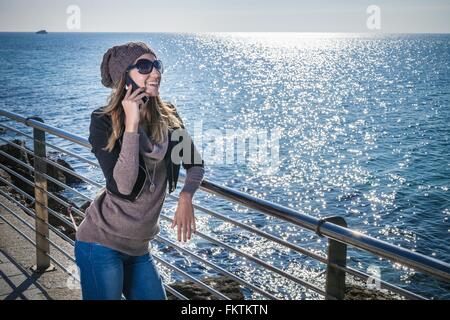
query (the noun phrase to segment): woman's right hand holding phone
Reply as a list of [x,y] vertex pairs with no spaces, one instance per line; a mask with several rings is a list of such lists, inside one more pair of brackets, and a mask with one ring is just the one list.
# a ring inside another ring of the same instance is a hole
[[146,88],[139,88],[132,92],[132,86],[130,85],[122,102],[122,104],[125,114],[125,132],[137,132],[140,118],[140,113],[139,106],[143,103],[142,99],[144,96],[148,96],[148,93],[142,91]]

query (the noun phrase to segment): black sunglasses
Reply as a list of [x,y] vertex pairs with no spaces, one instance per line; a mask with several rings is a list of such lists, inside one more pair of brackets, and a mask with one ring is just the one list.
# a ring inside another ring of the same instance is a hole
[[127,72],[133,68],[137,68],[139,73],[144,74],[150,74],[152,71],[154,66],[160,73],[161,74],[163,74],[163,64],[161,60],[156,60],[152,61],[148,59],[141,59],[136,62],[136,64],[128,66],[127,71],[126,69]]

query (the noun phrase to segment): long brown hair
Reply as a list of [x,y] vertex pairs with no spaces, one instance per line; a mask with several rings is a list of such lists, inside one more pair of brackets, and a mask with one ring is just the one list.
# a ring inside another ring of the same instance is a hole
[[[155,143],[162,143],[166,138],[167,130],[181,127],[182,123],[176,112],[175,106],[170,103],[162,101],[159,95],[154,97],[150,97],[146,103],[140,107],[140,123],[142,124],[151,140]],[[103,149],[111,152],[113,149],[117,140],[125,130],[125,113],[122,105],[122,101],[127,91],[123,89],[125,85],[125,72],[118,83],[113,89],[108,99],[107,106],[101,109],[101,114],[106,114],[111,116],[113,132],[109,137],[107,145]]]

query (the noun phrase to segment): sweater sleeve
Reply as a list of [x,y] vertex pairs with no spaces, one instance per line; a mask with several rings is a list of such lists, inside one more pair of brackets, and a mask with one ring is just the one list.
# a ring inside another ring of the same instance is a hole
[[138,175],[139,171],[139,133],[129,132],[124,132],[122,144],[118,159],[114,167],[113,173],[113,177],[117,185],[119,192],[128,196],[132,191]]
[[185,182],[181,192],[185,192],[190,193],[192,197],[196,191],[199,187],[203,179],[204,175],[204,167],[200,166],[194,166],[187,169],[187,170]]
[[108,122],[103,119],[105,117],[95,111],[91,115],[91,119],[88,139],[92,147],[91,151],[97,159],[106,180],[106,187],[111,190],[116,190],[121,193],[130,194],[139,172],[139,155],[138,151],[139,145],[139,133],[130,133],[124,132],[122,144],[121,152],[117,154],[110,152],[105,149],[110,134],[111,134]]

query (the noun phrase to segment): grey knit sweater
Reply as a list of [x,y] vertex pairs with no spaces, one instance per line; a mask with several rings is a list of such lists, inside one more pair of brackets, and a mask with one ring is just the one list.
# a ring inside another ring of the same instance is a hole
[[[124,253],[135,256],[142,255],[148,252],[149,241],[155,237],[160,231],[159,222],[160,213],[165,199],[167,184],[167,180],[164,156],[167,149],[167,140],[161,144],[152,144],[144,130],[140,127],[138,133],[125,132],[119,157],[114,169],[114,178],[121,193],[130,193],[137,178],[139,162],[139,151],[144,157],[148,172],[148,178],[141,194],[134,202],[118,197],[106,190],[99,194],[85,211],[86,216],[76,232],[76,240],[90,242],[96,242]],[[204,176],[204,168],[195,166],[187,170],[185,183],[182,190],[193,195],[198,188]],[[155,188],[153,193],[149,190],[153,176]]]

